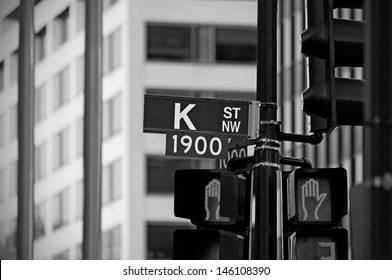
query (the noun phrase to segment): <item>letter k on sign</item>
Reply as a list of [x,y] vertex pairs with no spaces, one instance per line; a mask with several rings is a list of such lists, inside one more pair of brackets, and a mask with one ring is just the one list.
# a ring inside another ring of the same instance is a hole
[[175,103],[174,122],[174,129],[180,129],[180,122],[182,118],[190,130],[196,130],[196,129],[192,122],[187,114],[197,105],[195,104],[191,104],[187,105],[181,112],[181,104],[179,103]]

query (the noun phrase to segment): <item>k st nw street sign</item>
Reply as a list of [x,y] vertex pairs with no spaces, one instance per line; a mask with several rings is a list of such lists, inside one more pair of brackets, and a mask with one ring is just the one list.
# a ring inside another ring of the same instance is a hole
[[257,138],[258,129],[257,120],[259,119],[256,114],[258,113],[256,101],[221,100],[217,99],[196,98],[171,96],[155,95],[146,94],[144,105],[144,132],[163,133],[172,130],[216,133],[229,135],[231,137],[245,138],[246,139],[250,138],[254,139]]

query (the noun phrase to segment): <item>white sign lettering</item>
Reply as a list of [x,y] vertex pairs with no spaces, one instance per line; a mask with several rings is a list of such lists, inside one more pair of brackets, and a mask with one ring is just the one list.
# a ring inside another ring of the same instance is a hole
[[242,109],[238,107],[225,107],[224,110],[224,115],[223,113],[224,118],[229,119],[233,117],[233,115],[232,111],[234,111],[234,118],[237,119],[238,119],[238,111],[239,111]]
[[223,120],[222,123],[222,132],[234,132],[238,133],[239,129],[240,129],[241,121],[227,121]]
[[[224,111],[223,116],[226,120],[222,120],[222,132],[233,132],[238,133],[241,125],[241,121],[236,121],[238,118],[238,114],[241,109],[242,108],[236,107],[225,107],[223,111]],[[235,120],[229,120],[227,119],[232,119],[234,117]]]
[[181,112],[181,104],[179,103],[175,103],[174,122],[174,129],[180,129],[180,123],[181,119],[183,119],[190,130],[196,130],[196,129],[192,122],[187,114],[189,113],[189,111],[193,109],[196,105],[197,104],[191,104],[187,105]]

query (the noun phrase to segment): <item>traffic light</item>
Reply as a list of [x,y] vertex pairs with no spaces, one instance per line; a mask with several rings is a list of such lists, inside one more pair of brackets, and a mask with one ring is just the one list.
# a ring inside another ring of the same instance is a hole
[[303,105],[303,111],[310,116],[311,124],[311,131],[329,132],[339,125],[362,125],[363,120],[364,81],[360,80],[335,77],[335,67],[345,66],[350,67],[362,67],[364,63],[364,30],[365,22],[360,21],[337,19],[333,17],[334,8],[363,8],[363,0],[307,0],[307,29],[301,34],[302,48],[302,53],[308,57],[309,87],[302,93]]
[[233,171],[217,170],[177,170],[175,174],[174,211],[176,217],[190,219],[193,224],[197,226],[197,229],[187,230],[176,230],[174,234],[173,255],[173,259],[247,259],[249,250],[250,196],[251,191],[249,174],[237,173]]
[[318,259],[323,260],[348,259],[348,234],[346,229],[340,227],[340,223],[343,216],[347,215],[348,202],[347,173],[344,168],[333,168],[315,169],[310,168],[308,169],[297,169],[293,172],[284,174],[284,181],[283,209],[284,217],[283,221],[284,237],[284,259]]

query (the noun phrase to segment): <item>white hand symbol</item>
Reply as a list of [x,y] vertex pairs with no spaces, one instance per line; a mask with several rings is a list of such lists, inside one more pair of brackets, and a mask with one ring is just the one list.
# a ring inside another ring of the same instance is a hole
[[220,197],[220,183],[218,180],[214,179],[213,180],[209,182],[207,186],[205,188],[205,201],[204,208],[205,206],[206,215],[205,220],[208,221],[219,221]]
[[301,205],[304,212],[304,216],[303,219],[307,221],[308,215],[308,210],[306,207],[305,199],[308,198],[312,198],[316,200],[317,204],[314,210],[314,216],[317,221],[319,219],[318,212],[320,208],[320,207],[327,195],[327,193],[323,193],[319,194],[319,184],[316,180],[312,179],[311,179],[305,183],[302,187],[302,201]]

